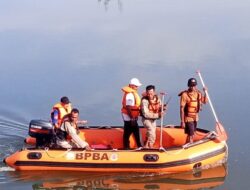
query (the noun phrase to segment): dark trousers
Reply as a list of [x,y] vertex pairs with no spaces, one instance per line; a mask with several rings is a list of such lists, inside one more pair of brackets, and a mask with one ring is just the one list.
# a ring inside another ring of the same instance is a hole
[[134,121],[124,121],[124,128],[123,141],[124,149],[130,149],[129,143],[130,145],[129,138],[132,135],[130,134],[134,134],[135,139],[137,144],[137,147],[142,147],[140,133],[139,127],[137,122],[136,120]]
[[194,121],[190,122],[186,122],[185,125],[185,133],[189,135],[189,136],[193,136],[196,130],[197,126],[197,121]]

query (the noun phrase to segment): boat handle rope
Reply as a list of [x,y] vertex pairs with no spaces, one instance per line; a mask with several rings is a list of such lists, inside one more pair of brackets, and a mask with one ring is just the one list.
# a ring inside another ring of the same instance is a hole
[[182,147],[185,149],[186,149],[193,146],[197,145],[203,142],[208,139],[212,140],[213,139],[217,137],[218,137],[218,136],[215,131],[212,131],[210,132],[203,138],[198,141],[191,143],[184,144]]
[[218,137],[217,133],[215,131],[211,131],[202,139],[213,139],[214,137]]
[[[214,134],[215,137],[218,137],[218,135],[215,131],[211,131],[207,133],[205,137],[204,135],[204,138],[201,139],[208,139],[206,138],[212,139]],[[203,135],[196,132],[195,131],[195,135],[198,136],[203,136]]]
[[[181,150],[178,151],[174,153],[171,153],[164,148],[163,147],[159,148],[159,150],[164,152],[170,155],[174,155],[178,154],[184,150],[184,149],[189,148],[189,147],[195,145],[193,144],[198,144],[201,142],[197,141],[196,143],[191,143],[191,144],[189,143],[182,146],[180,147],[182,147]],[[214,139],[212,138],[217,137],[217,134],[213,131],[209,132],[203,139],[200,140],[210,139]]]
[[181,149],[181,150],[178,151],[174,153],[170,153],[170,152],[163,148],[160,148],[160,150],[169,155],[176,155],[181,153],[184,149],[183,145]]
[[48,151],[49,151],[49,148],[47,147],[44,149],[47,155],[51,158],[57,158],[62,157],[67,154],[67,153],[71,151],[71,149],[72,148],[68,149],[61,154],[57,156],[51,156]]
[[[166,153],[170,155],[174,155],[178,154],[183,151],[183,150],[195,145],[196,144],[200,144],[201,142],[199,141],[202,141],[206,139],[213,139],[213,138],[218,136],[215,131],[212,131],[210,132],[202,139],[201,140],[194,143],[188,143],[182,146],[181,150],[178,151],[174,153],[170,153],[170,152],[163,148],[160,148],[160,150],[165,152]],[[226,143],[224,143],[226,147],[227,151],[225,152],[228,152],[228,147]]]

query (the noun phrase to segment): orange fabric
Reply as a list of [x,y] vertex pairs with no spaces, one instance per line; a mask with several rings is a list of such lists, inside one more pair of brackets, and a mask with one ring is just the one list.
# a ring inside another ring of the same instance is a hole
[[69,104],[69,108],[68,109],[64,109],[66,108],[61,104],[63,103],[58,103],[54,105],[52,109],[52,110],[51,114],[55,109],[57,109],[59,113],[58,116],[58,126],[60,126],[62,122],[63,117],[70,113],[72,109],[71,104]]
[[159,104],[161,104],[159,99],[157,95],[155,95],[153,100],[149,100],[149,107],[148,107],[151,112],[155,113],[159,113],[160,111],[161,105]]
[[180,93],[181,98],[180,101],[180,106],[184,107],[185,115],[185,122],[187,122],[198,121],[199,119],[198,113],[200,109],[202,103],[206,103],[206,101],[204,97],[203,97],[201,92],[199,91],[194,91],[190,92],[188,91],[184,91]]
[[[211,138],[206,140],[202,143],[198,143],[197,145],[188,147],[184,149],[180,146],[186,142],[186,135],[183,128],[173,128],[163,127],[161,131],[160,127],[157,128],[157,136],[162,132],[162,146],[168,150],[168,154],[165,154],[159,151],[160,138],[158,138],[155,147],[158,149],[152,150],[144,150],[140,151],[130,150],[121,150],[118,148],[123,146],[122,138],[123,134],[123,128],[99,129],[80,129],[85,132],[86,140],[90,145],[96,145],[101,144],[110,147],[118,149],[119,150],[107,150],[83,151],[82,149],[69,151],[65,153],[65,149],[60,150],[56,149],[52,149],[45,151],[42,149],[25,149],[18,151],[5,159],[6,164],[18,170],[64,170],[93,172],[97,171],[102,172],[145,172],[149,173],[153,172],[162,173],[175,173],[180,172],[193,171],[195,162],[183,163],[183,160],[187,160],[191,158],[200,159],[198,165],[205,166],[213,165],[225,159],[227,152],[226,144],[223,142],[219,142],[215,139]],[[156,156],[157,160],[153,162],[143,159],[145,155],[151,156],[152,155]],[[201,131],[196,136],[200,138],[209,135],[208,131]],[[119,163],[122,166],[128,166],[131,164],[140,166],[142,167],[119,167]],[[142,128],[142,137],[145,137],[146,129]],[[36,163],[45,163],[49,163],[42,166]],[[113,167],[111,163],[115,163],[117,167]],[[168,167],[168,164],[173,164],[173,167]],[[61,163],[67,163],[66,167]],[[27,164],[16,164],[18,162]],[[95,167],[96,165],[101,166],[103,167]],[[212,156],[203,156],[209,154]],[[31,159],[36,157],[40,159]],[[28,158],[31,154],[32,158]],[[176,147],[173,149],[169,147]],[[136,147],[135,145],[130,147]],[[176,165],[172,163],[178,163]]]
[[128,93],[132,93],[134,96],[135,100],[135,104],[134,106],[130,106],[132,107],[131,112],[132,117],[134,117],[134,118],[139,116],[140,115],[140,111],[141,99],[136,90],[133,89],[128,86],[126,86],[122,88],[122,90],[124,93],[122,101],[122,107],[121,112],[127,114],[128,114],[128,112],[126,108],[126,96]]

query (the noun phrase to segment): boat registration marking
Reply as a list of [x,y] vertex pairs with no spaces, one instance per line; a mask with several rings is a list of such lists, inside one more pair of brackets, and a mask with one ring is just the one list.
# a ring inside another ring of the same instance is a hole
[[110,160],[108,154],[106,153],[91,153],[87,152],[89,153],[76,153],[75,158],[77,160]]
[[104,160],[117,161],[118,159],[118,154],[114,153],[113,152],[110,156],[106,153],[78,153],[68,152],[66,155],[66,159],[69,160],[75,160],[73,159],[78,160]]

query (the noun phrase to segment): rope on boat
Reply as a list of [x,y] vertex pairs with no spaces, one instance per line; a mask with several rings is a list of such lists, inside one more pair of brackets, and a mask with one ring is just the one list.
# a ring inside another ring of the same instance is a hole
[[172,155],[176,155],[181,153],[184,149],[183,145],[182,147],[179,151],[172,153],[171,153],[164,148],[162,147],[158,150],[165,152],[167,154]]
[[205,139],[211,139],[215,137],[218,137],[217,133],[214,131],[212,131],[208,133],[204,138]]
[[[215,131],[211,131],[208,133],[207,134],[204,138],[208,138],[207,137],[212,135],[212,134],[216,136],[217,137],[218,137],[217,133]],[[195,135],[200,136],[205,136],[203,134],[199,134],[196,130]]]
[[[197,144],[200,144],[200,141],[199,141],[192,143],[188,143],[180,147],[183,147],[178,151],[174,153],[171,153],[164,148],[162,147],[161,146],[159,150],[164,152],[170,155],[174,155],[178,154],[183,151],[183,150],[188,148]],[[209,139],[214,139],[212,138],[219,136],[213,131],[209,132],[203,139],[200,140]],[[226,142],[225,145],[227,146]]]
[[49,151],[49,148],[47,147],[44,149],[47,155],[51,158],[57,158],[62,157],[67,154],[67,153],[71,151],[71,148],[66,150],[66,151],[61,154],[57,156],[51,156],[48,151]]

